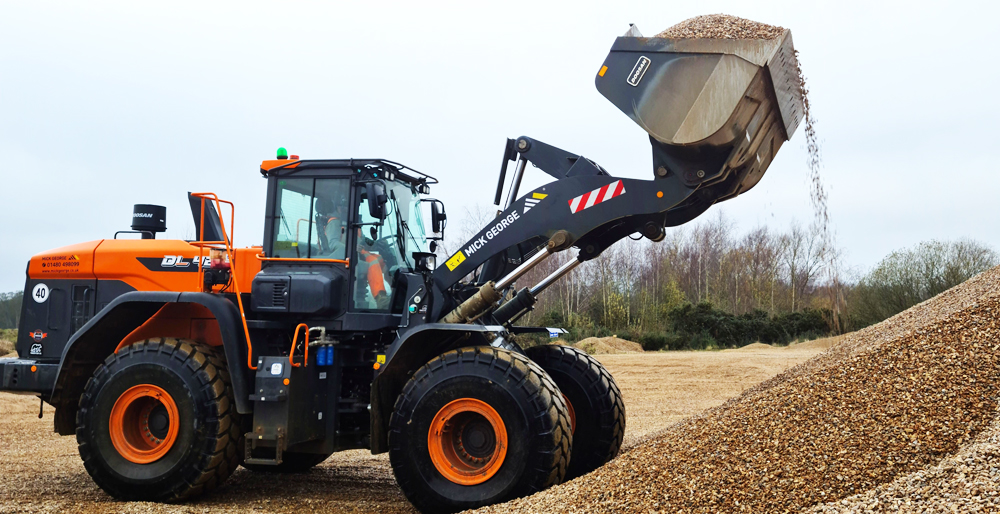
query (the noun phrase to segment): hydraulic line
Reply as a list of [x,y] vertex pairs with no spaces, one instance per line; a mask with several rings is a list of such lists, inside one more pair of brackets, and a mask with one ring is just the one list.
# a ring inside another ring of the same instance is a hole
[[531,294],[534,296],[538,294],[547,288],[583,262],[578,259],[573,259],[563,265],[530,289]]
[[554,272],[548,276],[531,288],[524,288],[519,291],[516,296],[499,307],[493,312],[493,316],[497,322],[503,324],[514,321],[533,307],[536,302],[536,296],[580,264],[582,262],[578,259],[572,259],[560,267]]
[[508,195],[506,203],[503,209],[504,210],[508,209],[516,199],[527,161],[527,157],[521,156],[518,161],[515,169],[515,173],[512,182]]
[[519,278],[552,255],[554,245],[550,242],[541,250],[528,259],[506,276],[497,281],[495,285],[495,289],[502,290],[514,283]]

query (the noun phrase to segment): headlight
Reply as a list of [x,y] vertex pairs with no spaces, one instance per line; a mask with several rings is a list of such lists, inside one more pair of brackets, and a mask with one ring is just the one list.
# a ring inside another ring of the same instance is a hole
[[418,271],[433,271],[436,267],[436,255],[428,252],[413,252],[414,262]]

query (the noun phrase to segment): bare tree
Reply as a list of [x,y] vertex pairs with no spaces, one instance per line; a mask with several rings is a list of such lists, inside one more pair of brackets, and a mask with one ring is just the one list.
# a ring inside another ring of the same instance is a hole
[[808,231],[803,229],[798,223],[793,223],[788,234],[783,236],[784,253],[783,258],[785,268],[788,274],[788,281],[791,295],[790,310],[794,312],[801,308],[803,298],[812,285],[818,273],[822,268],[825,248],[823,244],[821,230],[818,226],[814,225]]

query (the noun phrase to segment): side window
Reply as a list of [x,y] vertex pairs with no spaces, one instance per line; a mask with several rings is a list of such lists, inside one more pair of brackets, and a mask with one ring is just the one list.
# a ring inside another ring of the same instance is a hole
[[275,224],[273,228],[272,257],[285,258],[300,258],[347,259],[347,216],[349,208],[350,179],[322,179],[290,178],[280,180],[276,202]]
[[392,234],[387,224],[377,225],[378,220],[369,215],[367,195],[362,190],[358,210],[358,219],[363,225],[357,229],[355,255],[352,261],[355,278],[354,293],[352,297],[352,307],[357,310],[388,311],[390,307],[391,290],[390,267],[386,260],[385,236]]

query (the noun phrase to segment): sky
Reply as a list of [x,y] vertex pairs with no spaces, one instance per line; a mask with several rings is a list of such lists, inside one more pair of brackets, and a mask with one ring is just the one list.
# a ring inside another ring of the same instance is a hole
[[[1000,103],[995,21],[1000,8],[990,2],[718,1],[292,2],[70,2],[0,1],[0,174],[0,292],[22,289],[26,262],[35,252],[106,237],[129,228],[133,203],[166,205],[168,238],[194,238],[195,230],[186,201],[187,191],[212,191],[236,204],[235,240],[242,247],[262,242],[265,183],[257,168],[281,146],[304,158],[388,158],[439,178],[431,194],[445,203],[455,225],[467,208],[492,204],[505,138],[526,135],[595,160],[615,176],[652,179],[647,134],[596,91],[593,78],[614,41],[634,22],[646,36],[693,16],[720,12],[790,28],[808,84],[820,140],[832,227],[848,264],[864,271],[894,250],[932,239],[972,238],[1000,250],[997,197],[1000,175],[995,154]],[[804,132],[800,126],[754,189],[717,207],[743,231],[764,224],[779,230],[812,220]],[[521,191],[543,184],[547,176],[532,169]]]

